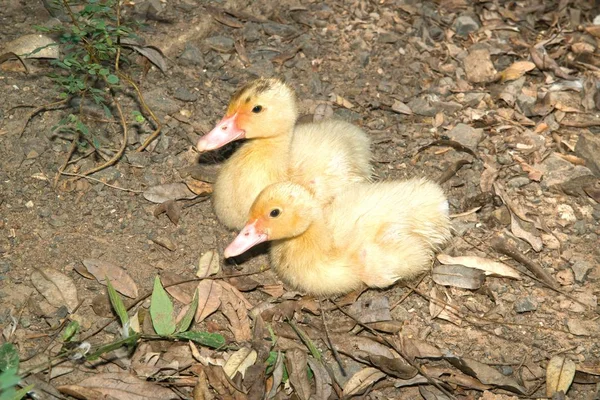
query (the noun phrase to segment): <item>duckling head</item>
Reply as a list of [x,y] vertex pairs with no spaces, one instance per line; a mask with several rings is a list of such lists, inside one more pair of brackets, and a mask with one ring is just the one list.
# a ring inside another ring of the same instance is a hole
[[288,133],[293,129],[298,115],[295,93],[292,88],[279,79],[273,78],[262,78],[249,83],[235,93],[230,102],[225,116],[210,132],[198,140],[197,149],[202,152],[218,148],[232,141],[244,138],[269,138]]
[[288,182],[273,184],[264,189],[257,197],[250,210],[250,216],[246,225],[230,245],[225,249],[224,254],[226,258],[233,257],[241,254],[258,244],[267,241],[293,238],[303,234],[319,216],[319,212],[310,192],[302,186]]

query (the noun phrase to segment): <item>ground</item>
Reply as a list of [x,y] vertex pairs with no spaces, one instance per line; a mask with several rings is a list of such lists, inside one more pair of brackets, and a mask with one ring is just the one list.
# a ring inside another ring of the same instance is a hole
[[[130,69],[147,102],[163,124],[160,139],[143,152],[134,151],[153,129],[149,122],[134,126],[125,155],[113,166],[92,175],[93,180],[54,177],[71,149],[68,135],[54,135],[52,128],[70,109],[46,110],[28,119],[33,108],[56,101],[58,93],[49,74],[54,70],[47,60],[28,60],[29,74],[17,64],[0,63],[0,166],[0,322],[5,340],[16,344],[25,370],[41,364],[40,372],[26,377],[50,398],[58,387],[73,386],[99,374],[131,372],[139,382],[159,382],[136,390],[146,393],[160,384],[182,398],[244,398],[227,391],[235,384],[251,398],[262,398],[276,379],[264,374],[264,321],[279,339],[273,350],[285,351],[290,381],[282,385],[276,398],[324,398],[329,376],[308,360],[317,381],[303,382],[308,350],[288,322],[288,317],[314,341],[337,380],[333,393],[357,394],[369,399],[470,398],[500,399],[515,396],[543,397],[556,378],[548,372],[554,364],[576,366],[575,380],[566,393],[570,399],[596,399],[600,370],[599,327],[597,305],[600,257],[600,138],[596,91],[598,78],[596,8],[587,1],[546,2],[535,0],[511,2],[431,1],[248,1],[201,2],[178,0],[169,2],[131,1],[124,4],[124,16],[146,23],[139,36],[163,51],[167,66],[164,73],[154,66],[144,75],[142,56]],[[82,261],[97,260],[123,268],[143,295],[151,291],[155,275],[171,281],[194,278],[200,256],[212,250],[219,256],[235,234],[218,224],[209,198],[179,201],[184,207],[176,225],[164,214],[154,216],[156,206],[141,193],[160,184],[180,183],[192,176],[210,182],[211,170],[232,148],[199,158],[192,146],[223,116],[229,98],[239,86],[259,76],[282,76],[296,89],[304,115],[333,114],[363,128],[372,139],[375,171],[379,180],[423,176],[443,182],[453,216],[454,237],[442,253],[452,256],[479,256],[474,262],[501,261],[519,271],[520,280],[491,275],[476,289],[460,289],[460,280],[444,287],[434,272],[417,281],[383,290],[368,290],[347,310],[382,332],[376,337],[328,302],[324,302],[332,340],[348,373],[342,376],[327,343],[317,301],[284,289],[261,252],[239,264],[223,262],[217,277],[248,274],[221,280],[224,290],[246,298],[255,332],[254,341],[240,339],[224,306],[193,328],[222,334],[233,347],[216,351],[205,349],[193,359],[188,345],[145,341],[133,356],[100,365],[67,361],[50,370],[46,363],[61,349],[59,331],[65,321],[76,320],[81,324],[80,336],[96,346],[119,339],[117,322],[98,332],[111,318],[105,287],[87,273]],[[34,26],[56,24],[41,2],[12,1],[0,8],[1,44],[35,32]],[[250,344],[260,357],[250,375],[220,382],[215,364]],[[74,285],[79,304],[60,307],[41,281],[48,280],[49,271],[58,271]],[[99,120],[93,125],[103,151],[111,157],[120,146],[121,128],[117,123]],[[384,367],[376,354],[394,360],[400,353],[420,367],[418,384],[409,384],[399,368]],[[81,172],[103,162],[99,150],[71,164],[66,171]],[[365,383],[363,390],[346,385],[350,377],[362,369]],[[130,113],[134,106],[130,92],[118,94]],[[526,260],[500,249],[510,242]],[[541,268],[545,275],[529,271],[527,260]],[[117,390],[111,396],[129,398]]]

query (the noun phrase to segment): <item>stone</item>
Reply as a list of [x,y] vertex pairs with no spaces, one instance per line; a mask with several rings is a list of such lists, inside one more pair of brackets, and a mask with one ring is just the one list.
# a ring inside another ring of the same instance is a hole
[[212,49],[220,53],[228,53],[234,50],[234,40],[228,37],[222,36],[213,36],[205,39],[205,43]]
[[586,161],[586,165],[596,176],[600,176],[600,135],[583,131],[580,135],[575,148],[575,154],[582,158]]
[[162,89],[155,89],[145,94],[145,98],[146,102],[151,109],[156,113],[162,116],[174,113],[180,110],[179,104],[175,101],[169,97],[165,95]]
[[195,93],[185,88],[179,87],[175,92],[173,96],[177,99],[182,101],[189,102],[193,102],[197,100],[198,98],[198,93]]
[[459,123],[450,131],[447,134],[451,139],[460,143],[463,145],[473,149],[476,148],[479,143],[483,137],[483,129],[477,129],[463,123]]
[[516,301],[514,305],[515,311],[518,313],[522,313],[534,311],[537,309],[537,303],[535,302],[530,298],[529,297],[525,297]]
[[510,179],[507,183],[508,186],[512,188],[520,188],[530,183],[530,179],[528,177],[522,176],[521,177],[517,177]]
[[466,37],[470,33],[474,32],[480,28],[479,22],[472,16],[468,15],[462,15],[455,19],[454,23],[453,28],[458,36]]
[[472,50],[463,62],[466,75],[469,81],[475,83],[487,83],[492,81],[496,77],[497,72],[491,60],[490,54],[487,49],[478,49],[476,50]]
[[430,104],[425,98],[421,97],[417,97],[410,100],[407,105],[412,110],[414,114],[422,116],[427,116],[432,117],[437,114],[437,109]]
[[580,182],[589,180],[585,178],[595,179],[590,169],[579,165],[576,166],[560,157],[555,153],[553,153],[540,164],[535,165],[535,168],[540,170],[543,174],[541,183],[543,188],[556,187],[562,187],[576,185],[581,186]]
[[536,103],[536,98],[532,96],[527,95],[522,93],[516,97],[516,102],[518,106],[526,117],[531,117],[535,115],[534,111],[534,107]]
[[579,283],[584,283],[588,275],[593,268],[591,264],[585,261],[581,260],[575,262],[571,267],[574,274],[575,281]]
[[190,43],[186,43],[183,51],[179,57],[180,61],[181,61],[185,64],[192,65],[204,65],[204,60],[202,54],[199,48]]
[[274,36],[287,37],[295,35],[299,32],[294,26],[272,22],[268,22],[263,24],[262,25],[263,29],[266,34],[270,36]]
[[379,38],[379,42],[382,43],[392,44],[397,42],[400,40],[400,36],[397,34],[393,32],[385,32],[380,34]]

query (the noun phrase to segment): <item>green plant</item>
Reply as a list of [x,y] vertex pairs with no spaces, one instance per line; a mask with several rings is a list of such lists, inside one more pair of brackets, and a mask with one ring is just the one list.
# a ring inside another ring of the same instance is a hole
[[0,400],[18,400],[23,398],[29,391],[33,389],[33,385],[30,385],[17,390],[17,387],[21,379],[18,374],[19,360],[18,352],[12,343],[5,343],[0,348]]
[[[127,145],[127,124],[146,122],[142,112],[150,116],[156,128],[152,134],[137,150],[142,151],[160,132],[160,122],[147,106],[137,85],[122,69],[122,65],[127,66],[132,65],[128,56],[135,50],[142,52],[140,46],[134,45],[136,23],[122,19],[120,0],[86,0],[75,3],[71,0],[52,0],[51,7],[67,17],[67,21],[51,28],[37,27],[40,31],[57,35],[62,55],[60,59],[53,60],[51,64],[58,68],[57,73],[51,74],[59,92],[59,101],[51,105],[62,104],[75,105],[78,109],[65,115],[53,129],[59,133],[72,135],[73,141],[72,150],[59,172],[63,173],[75,149],[83,149],[90,145],[97,151],[100,145],[93,134],[94,130],[90,122],[99,119],[96,115],[91,119],[86,111],[87,105],[92,104],[102,109],[105,117],[103,121],[116,121],[122,126],[123,136],[119,151],[105,163],[81,174],[88,175],[116,163],[124,152]],[[132,86],[143,110],[131,112],[133,118],[127,118],[116,95],[127,86]]]

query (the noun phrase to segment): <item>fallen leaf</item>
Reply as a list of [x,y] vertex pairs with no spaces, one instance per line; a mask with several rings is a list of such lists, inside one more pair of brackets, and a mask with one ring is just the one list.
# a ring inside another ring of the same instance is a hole
[[238,372],[244,377],[247,368],[254,364],[257,359],[257,352],[251,348],[243,347],[231,355],[223,367],[226,374],[232,379]]
[[460,318],[455,311],[451,309],[453,302],[449,295],[442,289],[440,289],[436,286],[433,286],[430,292],[430,298],[429,311],[432,318],[439,318],[460,326],[462,322]]
[[60,272],[50,268],[40,268],[33,271],[31,275],[31,281],[34,286],[44,297],[50,304],[56,307],[66,306],[69,312],[73,311],[79,303],[76,286],[71,278]]
[[461,358],[450,353],[444,354],[444,359],[467,375],[475,377],[484,384],[493,386],[521,394],[526,394],[527,390],[517,382],[514,378],[504,375],[496,369],[490,366],[468,358]]
[[195,275],[200,278],[205,278],[212,275],[217,274],[220,270],[220,262],[219,258],[218,253],[212,250],[207,251],[207,252],[200,256],[198,263],[198,269]]
[[501,72],[497,75],[497,79],[498,79],[502,82],[510,81],[518,79],[524,75],[531,70],[535,69],[536,65],[532,62],[528,61],[517,61]]
[[159,68],[161,72],[166,73],[167,67],[164,55],[158,47],[150,45],[145,46],[141,46],[132,42],[126,42],[123,38],[121,42],[123,46],[128,47],[132,49],[148,59],[148,60],[158,68]]
[[543,247],[543,242],[536,227],[532,223],[528,223],[528,229],[524,228],[526,222],[522,220],[517,216],[511,212],[511,231],[515,236],[528,242],[536,252],[540,252]]
[[406,363],[407,362],[400,358],[391,358],[382,356],[370,355],[368,359],[371,364],[387,374],[401,379],[410,379],[417,375],[418,371],[416,368]]
[[343,388],[344,397],[348,397],[360,394],[362,393],[375,383],[386,376],[384,373],[375,368],[370,367],[360,370],[352,376],[346,383]]
[[23,58],[38,58],[57,59],[60,57],[59,44],[49,36],[41,34],[26,34],[6,44],[5,49],[4,47],[5,52],[11,52],[16,54]]
[[438,389],[436,387],[430,386],[429,387],[423,386],[419,386],[419,392],[421,396],[422,396],[424,400],[451,400],[451,398],[446,395]]
[[[221,310],[228,320],[230,324],[229,327],[233,334],[237,342],[244,342],[251,339],[250,321],[248,316],[246,304],[242,301],[238,295],[231,290],[232,289],[239,293],[236,288],[230,287],[226,288],[224,285],[223,295],[221,297]],[[221,285],[226,282],[220,282]]]
[[381,332],[390,333],[396,333],[400,331],[404,326],[403,322],[395,320],[388,321],[382,321],[365,324],[371,328]]
[[165,212],[169,219],[173,224],[177,225],[179,221],[181,213],[181,209],[175,200],[169,200],[158,205],[155,209],[153,213],[154,217],[159,218],[157,217]]
[[215,7],[209,5],[205,5],[206,10],[208,11],[215,20],[224,25],[233,28],[243,28],[244,24],[237,19],[230,16],[225,13],[221,10]]
[[331,378],[323,364],[310,356],[308,359],[308,364],[313,373],[315,381],[315,394],[310,397],[316,400],[325,399],[329,399],[332,393],[332,382]]
[[154,281],[154,285],[151,298],[150,313],[153,326],[157,334],[165,336],[173,334],[175,332],[176,326],[173,316],[173,304],[167,294],[161,283],[160,279],[157,275]]
[[397,113],[408,115],[412,115],[413,113],[409,106],[402,102],[398,100],[394,100],[394,102],[391,107],[392,110]]
[[292,49],[288,51],[282,53],[276,56],[271,59],[271,62],[281,65],[287,61],[294,58],[297,53],[302,49],[302,46],[297,46]]
[[462,265],[454,265],[451,264],[447,265],[441,265],[433,268],[432,279],[437,284],[445,286],[451,286],[466,289],[475,290],[480,288],[485,281],[485,273],[479,270],[466,267]]
[[191,191],[184,183],[171,183],[167,184],[159,185],[148,188],[143,194],[145,199],[154,203],[162,203],[169,200],[189,199],[193,199],[197,197],[197,195]]
[[576,371],[576,364],[571,360],[566,358],[562,355],[556,355],[549,360],[546,371],[546,394],[548,398],[552,397],[557,393],[562,391],[565,395],[571,385]]
[[[58,390],[63,393],[79,398],[94,399],[106,398],[122,400],[162,400],[179,399],[179,396],[169,389],[148,381],[140,379],[128,373],[111,373],[97,374],[83,380],[76,385],[71,385],[59,386]],[[93,393],[99,393],[101,396],[94,396]],[[91,392],[92,396],[88,397]]]
[[219,282],[207,279],[200,282],[197,284],[199,299],[195,320],[198,323],[202,321],[218,309],[221,305],[221,298],[223,291],[223,289]]
[[476,256],[464,256],[454,257],[444,254],[440,254],[436,257],[440,263],[447,265],[462,265],[466,267],[482,270],[489,276],[505,277],[519,280],[521,277],[518,271],[505,264],[485,258]]
[[191,303],[196,287],[198,286],[196,282],[188,282],[176,285],[172,285],[183,280],[180,274],[166,270],[161,272],[161,280],[166,290],[170,295],[183,304],[187,304]]
[[307,376],[307,356],[304,351],[297,349],[287,350],[285,354],[287,368],[289,376],[289,380],[297,395],[302,400],[309,400],[311,393],[311,386]]
[[531,59],[540,70],[545,71],[549,70],[553,72],[557,77],[568,80],[574,80],[578,78],[571,76],[567,73],[561,69],[557,62],[547,53],[546,49],[542,46],[531,46],[529,50],[530,50]]
[[329,96],[330,101],[334,102],[336,104],[345,108],[350,109],[354,107],[354,105],[349,101],[343,97],[340,96],[332,92]]
[[200,180],[197,180],[191,177],[186,177],[184,182],[188,189],[198,196],[207,196],[213,192],[213,186],[211,183]]
[[387,321],[392,320],[388,298],[384,296],[379,296],[372,298],[367,298],[363,297],[350,306],[349,313],[356,317],[361,323],[368,323],[382,321]]
[[278,388],[282,381],[283,375],[283,361],[284,357],[282,353],[278,352],[274,367],[272,373],[273,380],[273,384],[267,398],[270,399],[276,396]]

